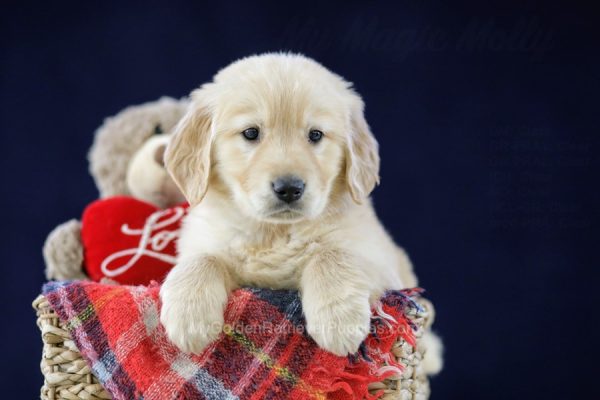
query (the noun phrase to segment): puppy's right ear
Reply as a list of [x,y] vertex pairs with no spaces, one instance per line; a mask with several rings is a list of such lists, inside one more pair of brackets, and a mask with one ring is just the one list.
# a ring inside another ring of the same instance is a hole
[[189,203],[192,207],[200,203],[206,193],[210,176],[212,132],[211,133],[212,114],[203,98],[205,98],[202,88],[191,93],[192,100],[186,113],[175,128],[164,155],[165,167]]

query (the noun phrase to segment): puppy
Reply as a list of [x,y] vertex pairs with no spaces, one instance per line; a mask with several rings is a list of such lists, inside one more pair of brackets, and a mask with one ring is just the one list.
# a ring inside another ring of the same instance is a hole
[[393,241],[377,219],[368,196],[379,181],[378,145],[365,120],[362,100],[349,83],[316,62],[300,55],[286,54],[267,54],[239,60],[217,73],[213,81],[192,92],[189,110],[177,126],[165,154],[166,168],[191,205],[189,214],[184,221],[178,245],[178,263],[168,275],[160,291],[162,302],[161,320],[170,339],[185,352],[199,353],[219,335],[224,321],[223,313],[230,291],[245,285],[272,288],[299,289],[308,332],[320,347],[341,356],[356,352],[370,329],[370,305],[387,290],[417,286],[417,281],[407,256]]

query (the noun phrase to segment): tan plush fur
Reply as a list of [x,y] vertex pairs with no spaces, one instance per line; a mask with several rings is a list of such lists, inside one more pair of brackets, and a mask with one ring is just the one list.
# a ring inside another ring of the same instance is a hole
[[165,169],[163,163],[163,155],[170,137],[164,133],[149,138],[133,156],[129,163],[127,170],[127,185],[132,196],[150,203],[162,208],[184,202],[185,199]]
[[[163,183],[164,176],[159,174],[155,177],[153,171],[145,175],[148,165],[153,166],[154,161],[150,159],[146,163],[138,162],[134,167],[136,171],[131,171],[131,161],[138,155],[140,151],[155,134],[157,126],[167,135],[182,117],[188,102],[165,97],[158,100],[126,108],[114,116],[107,118],[101,127],[96,131],[94,142],[88,155],[90,172],[99,190],[100,197],[104,198],[119,195],[132,195],[136,196],[160,206],[166,206],[163,195],[159,196],[155,199],[152,195]],[[135,179],[127,179],[128,173],[147,181],[156,179],[157,183],[140,183]],[[176,199],[168,199],[166,203],[173,204],[180,200]]]
[[81,238],[81,223],[77,220],[73,219],[57,226],[48,236],[43,247],[43,255],[46,266],[45,274],[48,279],[65,280],[82,279],[86,279],[86,276],[82,269],[82,264],[84,259],[82,239]]
[[[183,201],[183,197],[167,173],[157,156],[166,145],[170,132],[182,116],[187,108],[187,100],[179,100],[163,97],[156,101],[129,107],[106,119],[101,127],[97,130],[89,153],[90,171],[98,188],[101,198],[119,195],[136,197],[161,207],[169,206]],[[46,266],[46,277],[50,279],[67,280],[85,278],[81,265],[84,257],[80,234],[81,223],[75,219],[57,226],[48,236],[44,244],[43,253]],[[155,134],[158,126],[165,133]]]
[[[364,118],[362,100],[349,83],[308,58],[291,54],[268,54],[242,59],[220,71],[213,81],[192,92],[190,108],[176,128],[165,155],[165,165],[191,205],[179,242],[179,260],[161,288],[162,308],[161,319],[171,340],[185,351],[199,353],[217,337],[223,325],[223,311],[230,291],[242,285],[300,289],[308,332],[321,347],[339,355],[356,352],[368,332],[370,321],[370,305],[387,289],[398,289],[415,286],[417,281],[407,256],[393,241],[377,219],[368,196],[378,182],[379,162],[377,144]],[[307,184],[302,198],[291,205],[284,204],[273,194],[272,181],[289,173],[299,177]],[[260,138],[249,142],[240,133],[250,127],[259,128]],[[307,138],[311,128],[324,132],[322,141],[311,143]]]

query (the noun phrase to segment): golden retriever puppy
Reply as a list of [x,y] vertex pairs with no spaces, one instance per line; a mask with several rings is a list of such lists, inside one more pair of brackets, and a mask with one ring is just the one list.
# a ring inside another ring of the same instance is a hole
[[183,225],[178,245],[178,261],[161,288],[162,309],[161,320],[170,339],[185,352],[199,353],[219,335],[224,321],[223,315],[229,292],[244,285],[272,288],[299,289],[308,332],[319,346],[338,355],[355,353],[370,329],[370,305],[387,290],[416,286],[417,282],[407,256],[393,241],[377,219],[368,196],[378,182],[379,159],[378,146],[364,118],[362,100],[349,83],[314,61],[300,55],[286,54],[267,54],[239,60],[217,73],[213,81],[192,92],[189,109],[176,128],[165,154],[165,165],[191,206]]

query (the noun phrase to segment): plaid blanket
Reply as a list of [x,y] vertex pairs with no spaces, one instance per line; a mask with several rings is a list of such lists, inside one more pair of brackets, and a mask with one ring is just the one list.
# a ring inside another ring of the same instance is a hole
[[405,313],[411,308],[420,307],[412,298],[418,295],[419,289],[388,292],[374,310],[371,333],[356,356],[339,357],[319,348],[305,332],[300,299],[295,291],[244,288],[231,294],[225,315],[226,324],[221,337],[200,355],[184,354],[169,342],[159,321],[159,285],[154,283],[149,286],[120,286],[76,281],[71,282],[52,282],[45,285],[43,291],[51,306],[66,325],[82,355],[107,391],[117,400],[215,399],[374,399],[379,395],[369,395],[368,384],[400,371],[402,366],[395,363],[390,351],[392,345],[400,335],[414,346],[413,326]]

